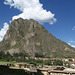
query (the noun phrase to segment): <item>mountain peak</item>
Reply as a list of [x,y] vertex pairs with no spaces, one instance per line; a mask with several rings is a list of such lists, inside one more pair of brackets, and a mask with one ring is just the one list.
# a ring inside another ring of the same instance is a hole
[[20,18],[18,19],[17,19],[12,22],[11,23],[7,32],[3,40],[0,44],[0,51],[9,52],[10,54],[22,52],[25,53],[27,53],[31,56],[36,56],[37,54],[40,55],[47,57],[72,57],[74,56],[75,58],[75,53],[74,49],[64,42],[56,38],[43,27],[37,22],[35,20],[31,19],[29,20]]

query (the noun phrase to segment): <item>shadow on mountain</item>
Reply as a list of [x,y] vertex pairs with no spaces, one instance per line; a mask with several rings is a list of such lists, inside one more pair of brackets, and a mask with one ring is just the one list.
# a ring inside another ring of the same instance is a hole
[[28,72],[22,69],[12,69],[7,66],[1,65],[0,66],[0,75],[43,75],[43,74],[35,72]]
[[0,75],[31,75],[26,72],[24,71],[26,70],[20,69],[11,69],[7,66],[0,65]]

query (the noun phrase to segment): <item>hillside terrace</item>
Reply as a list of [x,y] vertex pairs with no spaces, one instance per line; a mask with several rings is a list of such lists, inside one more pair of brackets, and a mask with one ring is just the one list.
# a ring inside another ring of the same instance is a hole
[[31,75],[33,72],[34,74],[35,75],[75,75],[75,69],[69,68],[62,66],[52,66],[44,65],[42,66],[30,64],[24,63],[7,63],[7,65],[6,63],[7,67],[15,69],[21,69],[25,70],[25,72],[29,73],[29,75]]

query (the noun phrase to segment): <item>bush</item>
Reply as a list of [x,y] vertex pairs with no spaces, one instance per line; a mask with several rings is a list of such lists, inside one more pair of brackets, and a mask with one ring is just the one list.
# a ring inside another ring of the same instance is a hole
[[44,58],[45,56],[44,55],[39,53],[35,53],[35,57],[39,57]]
[[46,65],[52,65],[52,64],[50,60],[47,60],[43,63]]
[[53,63],[53,65],[58,66],[63,66],[63,61],[59,60],[55,60]]

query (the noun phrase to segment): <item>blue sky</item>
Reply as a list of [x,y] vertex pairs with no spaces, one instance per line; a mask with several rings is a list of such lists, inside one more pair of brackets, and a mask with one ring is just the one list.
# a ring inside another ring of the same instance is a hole
[[[27,0],[19,0],[17,1],[22,1],[20,2],[16,2],[12,3],[11,1],[16,1],[14,0],[0,0],[0,32],[1,36],[0,34],[1,39],[1,41],[8,28],[8,25],[10,25],[10,21],[12,21],[20,16],[20,13],[23,18],[25,17],[23,17],[25,13],[27,13],[28,16],[29,13],[29,15],[31,14],[32,15],[31,17],[27,16],[25,18],[32,18],[39,22],[40,23],[52,34],[57,38],[63,41],[64,41],[74,47],[75,47],[75,0],[39,0],[41,1],[37,0],[38,1],[40,2],[36,2],[36,0],[32,0],[31,0],[29,4],[31,5],[26,4],[25,6],[24,3],[22,7],[22,4],[20,3]],[[29,10],[27,11],[33,10],[34,6],[37,8],[31,13],[29,12],[25,12],[25,10]],[[41,12],[37,15],[36,15],[35,11],[38,11]],[[32,5],[33,3],[33,7],[31,6],[32,7],[31,10],[29,6]],[[40,10],[37,9],[38,6]],[[42,10],[46,10],[47,11],[42,11]],[[42,16],[38,17],[40,15]],[[21,14],[24,13],[23,15]],[[35,13],[35,16],[33,16],[34,15]],[[43,20],[42,18],[43,16]],[[5,2],[6,1],[8,2]],[[36,18],[37,17],[39,18]],[[3,29],[5,30],[2,30]]]

